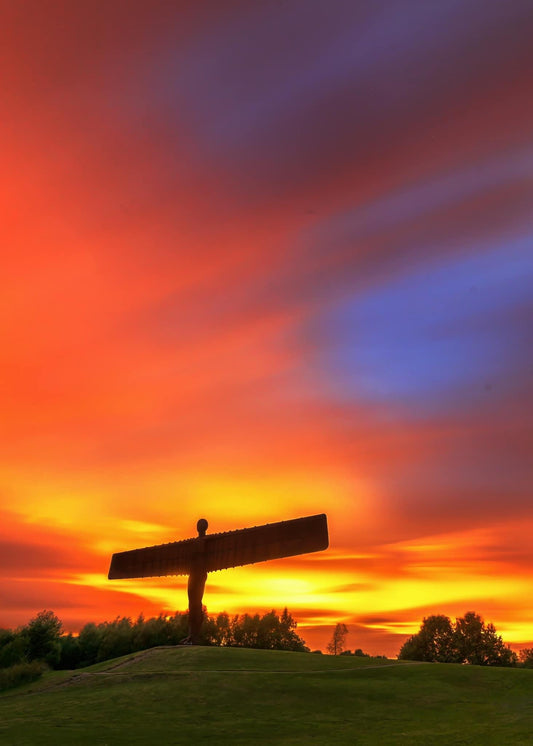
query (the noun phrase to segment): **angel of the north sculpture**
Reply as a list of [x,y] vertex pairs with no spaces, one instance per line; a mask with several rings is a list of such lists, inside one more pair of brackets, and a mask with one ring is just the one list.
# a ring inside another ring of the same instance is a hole
[[170,543],[121,552],[112,555],[108,579],[119,579],[175,575],[188,575],[189,625],[189,636],[184,642],[194,644],[200,642],[203,617],[202,600],[208,572],[323,550],[327,549],[329,543],[326,514],[312,516],[226,532],[207,535],[208,521],[202,518],[197,523],[198,537]]

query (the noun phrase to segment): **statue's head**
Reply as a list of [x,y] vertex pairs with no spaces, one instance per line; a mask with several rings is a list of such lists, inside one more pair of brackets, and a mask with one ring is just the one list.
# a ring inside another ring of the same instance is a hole
[[206,519],[202,518],[200,519],[199,519],[197,523],[197,527],[198,535],[201,536],[205,536],[208,526],[208,522]]

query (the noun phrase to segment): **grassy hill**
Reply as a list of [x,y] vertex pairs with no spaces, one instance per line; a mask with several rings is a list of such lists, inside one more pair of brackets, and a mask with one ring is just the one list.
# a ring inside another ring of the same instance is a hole
[[287,652],[221,648],[157,648],[74,672],[53,672],[34,683],[9,692],[0,697],[0,742],[3,746],[22,745],[114,746],[118,744],[293,744],[378,744],[382,746],[404,744],[492,744],[499,746],[533,743],[533,671],[439,664],[422,664],[351,657],[335,657]]

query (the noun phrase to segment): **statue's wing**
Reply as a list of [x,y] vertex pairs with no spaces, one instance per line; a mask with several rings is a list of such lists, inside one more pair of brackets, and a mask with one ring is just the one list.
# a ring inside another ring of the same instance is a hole
[[197,539],[188,539],[181,541],[127,551],[113,554],[108,576],[109,579],[120,579],[171,575],[190,574],[193,556],[193,549]]
[[206,536],[206,570],[212,571],[307,553],[326,549],[329,543],[326,514],[318,515]]
[[118,579],[189,574],[199,559],[206,571],[212,571],[323,550],[327,548],[329,543],[326,514],[312,516],[206,536],[202,540],[205,554],[199,554],[198,538],[117,553],[113,554],[108,579]]

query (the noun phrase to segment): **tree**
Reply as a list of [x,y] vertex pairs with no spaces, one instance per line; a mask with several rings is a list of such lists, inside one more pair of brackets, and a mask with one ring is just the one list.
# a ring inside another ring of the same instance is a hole
[[125,655],[133,652],[133,625],[131,619],[127,617],[118,617],[112,622],[108,622],[103,625],[104,630],[100,642],[97,658],[98,662]]
[[300,636],[296,633],[297,623],[288,611],[287,607],[285,607],[280,618],[280,641],[281,649],[294,651],[307,652],[309,650]]
[[75,669],[80,665],[81,659],[81,650],[78,637],[75,637],[71,634],[61,636],[60,641],[60,656],[57,664],[57,668],[62,669]]
[[208,616],[204,623],[204,635],[209,643],[218,646],[231,646],[233,641],[231,621],[229,615],[225,612],[220,612],[215,619]]
[[398,657],[402,659],[426,661],[454,662],[457,656],[454,647],[454,630],[450,619],[443,615],[434,615],[423,619],[419,632],[408,639],[401,649]]
[[481,665],[498,665],[511,666],[516,664],[517,660],[516,654],[507,646],[496,632],[494,625],[485,623],[480,615],[473,612],[467,612],[464,617],[457,618],[454,625],[449,618],[443,615],[432,616],[425,618],[418,633],[407,640],[402,647],[398,656],[401,659],[440,662],[454,662]]
[[27,653],[29,660],[43,660],[52,666],[56,665],[59,661],[61,652],[60,639],[62,628],[62,623],[56,615],[51,611],[44,610],[31,620],[27,626],[23,631],[27,637],[28,642]]
[[501,637],[497,633],[493,624],[485,625],[482,617],[474,612],[467,612],[464,617],[456,620],[455,631],[455,645],[458,652],[458,661],[478,665],[515,665],[517,661],[517,656],[509,647],[505,645]]
[[533,648],[525,648],[520,651],[519,656],[520,662],[524,667],[529,668],[533,668]]
[[80,649],[80,666],[82,667],[90,665],[96,662],[100,644],[103,634],[103,630],[101,626],[97,626],[94,622],[88,622],[81,630],[78,637],[78,641]]
[[328,643],[327,648],[328,653],[335,655],[341,654],[344,650],[346,638],[348,634],[348,627],[343,623],[337,623],[333,633],[331,641]]
[[234,616],[230,621],[227,614],[219,614],[216,620],[208,617],[205,626],[205,637],[207,644],[219,644],[240,647],[287,650],[303,652],[309,651],[304,641],[296,632],[296,622],[285,608],[280,616],[273,610],[260,617],[258,613],[253,616],[247,614]]
[[20,631],[16,633],[10,631],[9,635],[3,635],[0,644],[0,669],[10,667],[17,664],[27,662],[28,658],[27,653],[28,641],[26,636]]

